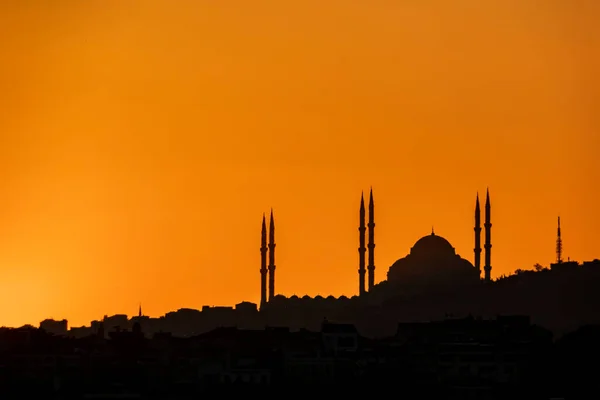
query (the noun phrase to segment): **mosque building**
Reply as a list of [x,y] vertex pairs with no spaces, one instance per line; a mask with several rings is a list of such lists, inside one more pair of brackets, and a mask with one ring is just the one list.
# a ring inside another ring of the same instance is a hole
[[[489,191],[486,191],[484,230],[485,240],[484,247],[484,266],[481,270],[481,212],[478,194],[475,201],[474,251],[473,263],[459,256],[448,240],[432,232],[416,241],[408,255],[395,261],[388,269],[386,280],[375,285],[375,225],[373,191],[369,193],[368,216],[367,220],[364,197],[361,195],[359,214],[358,298],[367,296],[372,292],[415,293],[450,288],[457,291],[460,287],[477,285],[491,282],[491,226],[491,207]],[[267,243],[267,227],[265,214],[263,215],[261,237],[261,269],[261,297],[260,304],[261,308],[275,299],[275,229],[273,211],[271,210]]]

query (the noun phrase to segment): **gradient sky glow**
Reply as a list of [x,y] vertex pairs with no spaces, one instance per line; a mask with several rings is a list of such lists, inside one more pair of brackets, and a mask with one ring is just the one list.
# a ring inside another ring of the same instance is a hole
[[277,292],[286,295],[355,295],[358,289],[358,209],[361,191],[373,186],[377,217],[376,281],[384,279],[388,267],[434,226],[464,258],[473,259],[473,213],[475,194],[489,187],[492,201],[493,276],[553,261],[557,216],[561,214],[565,255],[581,261],[600,257],[600,112],[600,3],[596,0],[436,0],[148,1],[3,0],[0,11],[0,325],[38,324],[44,317],[67,318],[75,327],[113,313],[135,314],[140,300],[146,314],[157,316],[179,308],[259,300],[260,228],[262,213],[274,207],[277,230]]

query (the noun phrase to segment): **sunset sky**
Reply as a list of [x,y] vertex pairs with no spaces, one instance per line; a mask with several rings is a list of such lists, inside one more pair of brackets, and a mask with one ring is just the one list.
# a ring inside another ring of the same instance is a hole
[[600,2],[596,0],[222,0],[132,1],[2,0],[0,7],[0,325],[38,324],[43,318],[67,319],[72,327],[116,313],[135,314],[141,301],[145,313],[156,317],[172,310],[259,300],[260,227],[262,215],[273,207],[276,221],[277,263],[276,292],[286,295],[355,295],[358,290],[358,211],[361,192],[373,187],[376,206],[376,281],[384,280],[388,267],[434,226],[436,233],[448,239],[462,257],[473,260],[473,212],[476,193],[489,187],[492,203],[493,276],[554,261],[557,215],[562,221],[565,257],[581,261],[600,257]]

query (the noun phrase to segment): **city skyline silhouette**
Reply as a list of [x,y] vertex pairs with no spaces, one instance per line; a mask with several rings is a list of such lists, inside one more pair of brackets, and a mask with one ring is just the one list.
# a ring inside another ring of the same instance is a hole
[[[176,336],[190,337],[214,328],[233,327],[255,328],[274,324],[296,329],[314,328],[321,316],[337,318],[356,324],[361,333],[376,337],[391,335],[390,326],[398,322],[431,321],[455,315],[481,318],[510,313],[521,314],[546,327],[558,337],[580,326],[598,322],[593,311],[597,296],[589,291],[600,277],[600,259],[581,261],[563,259],[561,219],[557,217],[555,261],[546,267],[538,263],[531,269],[518,269],[509,274],[492,279],[493,215],[490,193],[486,188],[485,201],[476,195],[473,211],[473,263],[461,256],[447,239],[436,234],[432,226],[431,232],[417,240],[406,256],[400,258],[388,268],[379,271],[385,278],[375,279],[377,262],[375,255],[376,207],[372,188],[370,188],[366,207],[364,192],[360,198],[358,229],[358,292],[351,296],[316,295],[286,296],[276,290],[276,229],[273,209],[263,215],[260,233],[260,303],[242,301],[234,305],[218,306],[205,305],[195,308],[182,307],[159,316],[151,316],[143,313],[140,301],[136,317],[121,313],[92,320],[89,325],[73,326],[66,319],[58,320],[49,317],[40,322],[39,328],[58,335],[69,335],[77,338],[96,333],[99,325],[118,331],[137,324],[149,334],[168,332]],[[551,293],[558,291],[558,284],[564,295],[558,298]],[[371,311],[378,307],[377,317],[363,314]]]
[[136,314],[141,301],[145,313],[154,317],[185,307],[200,309],[204,305],[233,305],[245,300],[260,304],[260,227],[262,215],[273,209],[277,227],[277,293],[287,296],[352,296],[357,294],[359,192],[373,189],[377,204],[376,266],[375,283],[381,282],[391,264],[408,253],[415,242],[432,231],[449,240],[461,257],[473,262],[473,200],[489,187],[493,205],[493,277],[555,262],[556,218],[561,217],[564,260],[588,261],[597,258],[600,233],[600,169],[594,164],[600,145],[597,105],[600,29],[593,23],[600,18],[596,5],[537,4],[527,1],[517,4],[490,2],[474,8],[465,0],[449,5],[441,1],[423,5],[321,2],[219,5],[199,3],[104,6],[71,3],[27,8],[13,2],[0,5],[0,58],[0,84],[4,94],[0,100],[0,326],[37,325],[46,318],[67,319],[73,327],[114,313]]

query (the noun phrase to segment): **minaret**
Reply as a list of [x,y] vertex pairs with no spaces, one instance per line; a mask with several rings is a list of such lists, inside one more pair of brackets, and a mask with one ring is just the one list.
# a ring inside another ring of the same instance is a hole
[[260,272],[261,278],[261,297],[260,306],[262,307],[266,304],[267,300],[267,239],[266,217],[263,213],[261,234],[261,248],[260,246],[261,260]]
[[491,279],[491,250],[492,246],[491,241],[491,226],[492,228],[491,219],[491,208],[490,201],[489,190],[486,190],[485,218],[484,229],[485,227],[485,243],[484,247],[485,251],[485,262],[484,271],[485,275],[484,280],[488,283]]
[[481,232],[480,209],[480,205],[478,195],[476,196],[475,215],[475,225],[474,229],[475,233],[475,237],[474,260],[474,266],[478,271],[481,277]]
[[556,245],[556,251],[557,261],[555,261],[559,264],[563,262],[562,257],[562,243],[561,232],[560,221],[560,217],[559,215],[558,220],[557,236]]
[[361,198],[359,216],[359,246],[358,250],[359,254],[359,295],[363,295],[365,292],[365,287],[366,261],[365,256],[366,252],[365,241],[365,233],[366,229],[365,222],[365,212],[364,197],[361,192]]
[[368,288],[369,292],[373,287],[374,285],[375,273],[375,261],[374,263],[375,255],[375,241],[374,230],[375,226],[374,219],[374,205],[372,187],[370,191],[369,210],[369,220],[368,224],[369,238],[368,249],[369,253],[368,276]]
[[269,277],[269,291],[268,300],[271,301],[275,295],[275,272],[276,268],[275,263],[275,227],[273,215],[273,210],[271,209],[269,229],[269,241],[268,245],[269,253],[269,263],[268,267]]

